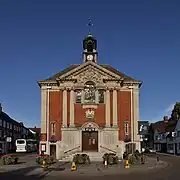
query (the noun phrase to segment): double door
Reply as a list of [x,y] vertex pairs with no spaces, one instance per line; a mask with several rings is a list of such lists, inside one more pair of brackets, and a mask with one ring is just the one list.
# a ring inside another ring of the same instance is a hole
[[82,150],[85,151],[98,151],[98,132],[96,131],[88,132],[90,131],[83,131],[82,134]]

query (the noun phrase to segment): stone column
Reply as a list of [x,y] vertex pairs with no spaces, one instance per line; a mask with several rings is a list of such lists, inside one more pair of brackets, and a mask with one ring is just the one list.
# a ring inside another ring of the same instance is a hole
[[134,131],[133,130],[134,137],[134,141],[139,141],[140,139],[139,135],[138,134],[138,129],[139,113],[139,89],[134,89],[133,92],[133,121],[134,129],[133,127]]
[[98,104],[99,102],[99,93],[97,89],[95,92],[95,103]]
[[41,133],[47,133],[47,105],[46,107],[47,103],[47,90],[45,89],[41,89]]
[[116,127],[117,127],[117,90],[113,90],[113,126]]
[[81,90],[81,102],[83,105],[85,97],[85,93],[84,90]]
[[46,154],[50,154],[50,147],[49,143],[50,133],[50,124],[49,126],[50,120],[50,91],[51,87],[49,85],[47,88],[47,103],[45,104],[47,104],[46,108],[48,109],[46,111],[47,115],[46,113],[47,117],[46,115],[47,119],[47,125],[46,123],[47,129],[47,135],[46,150]]
[[71,90],[70,93],[70,127],[74,127],[75,126],[74,123],[74,103],[75,95],[74,90]]
[[62,123],[63,127],[67,127],[67,91],[65,88],[63,91],[63,125]]
[[105,103],[106,107],[106,125],[104,126],[109,127],[110,127],[110,91],[108,90],[106,90],[106,96],[105,100],[106,104]]

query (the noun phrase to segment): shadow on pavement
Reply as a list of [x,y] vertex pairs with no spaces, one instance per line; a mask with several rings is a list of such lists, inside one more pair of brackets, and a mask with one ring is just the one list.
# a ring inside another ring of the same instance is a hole
[[9,172],[1,172],[0,175],[0,179],[3,180],[10,180],[18,178],[16,179],[20,180],[22,179],[23,180],[25,179],[28,180],[39,180],[43,179],[46,175],[46,173],[41,173],[34,175],[35,174],[31,175],[26,175],[30,172],[36,169],[38,167],[29,167],[21,169],[20,169]]

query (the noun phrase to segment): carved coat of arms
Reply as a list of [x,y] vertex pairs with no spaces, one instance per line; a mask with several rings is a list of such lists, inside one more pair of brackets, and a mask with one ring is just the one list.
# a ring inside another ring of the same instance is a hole
[[95,114],[93,110],[90,109],[85,112],[87,120],[88,119],[93,119]]

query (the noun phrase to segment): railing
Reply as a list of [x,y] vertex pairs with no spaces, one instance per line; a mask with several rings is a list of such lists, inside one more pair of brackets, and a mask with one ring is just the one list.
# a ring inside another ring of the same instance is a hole
[[100,147],[104,149],[112,152],[116,154],[117,152],[108,148],[101,146]]
[[73,148],[64,152],[64,154],[66,154],[70,152],[79,148],[81,147],[79,146],[74,148]]

